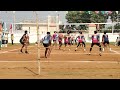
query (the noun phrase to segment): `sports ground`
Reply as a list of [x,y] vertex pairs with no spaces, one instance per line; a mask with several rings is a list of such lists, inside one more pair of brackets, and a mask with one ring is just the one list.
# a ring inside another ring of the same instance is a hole
[[69,52],[68,47],[64,52],[62,49],[64,49],[64,45],[60,50],[55,48],[54,46],[52,49],[51,56],[48,58],[44,58],[44,52],[45,48],[42,46],[40,46],[40,70],[40,76],[38,73],[38,67],[37,54],[38,56],[37,49],[38,49],[36,45],[32,44],[33,45],[29,45],[28,50],[29,54],[21,53],[20,52],[21,45],[20,44],[10,45],[9,43],[8,47],[3,47],[1,51],[0,49],[0,78],[3,79],[120,79],[120,47],[114,46],[112,43],[111,46],[112,51],[109,51],[109,49],[106,49],[103,53],[102,51],[102,56],[99,56],[99,47],[95,46],[93,48],[91,55],[88,55],[90,46],[90,44],[87,44],[86,47],[86,51],[85,53],[81,47],[77,50],[79,51],[75,51],[76,45],[71,46],[71,50]]

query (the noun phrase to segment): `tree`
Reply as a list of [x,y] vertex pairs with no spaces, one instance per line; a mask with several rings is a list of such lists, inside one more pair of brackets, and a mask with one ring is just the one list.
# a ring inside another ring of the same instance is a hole
[[68,23],[105,23],[107,20],[108,15],[107,17],[107,15],[102,13],[103,12],[98,13],[98,14],[93,11],[90,12],[92,13],[89,13],[90,11],[89,12],[87,11],[82,12],[82,13],[79,11],[68,11],[67,15],[66,13],[66,18]]
[[[70,23],[105,23],[107,20],[108,15],[103,13],[105,12],[103,11],[102,11],[98,13],[97,13],[94,11],[82,11],[84,12],[76,11],[69,11],[66,15],[67,22]],[[105,25],[100,25],[100,29],[101,28],[105,27]]]
[[66,15],[67,22],[72,23],[81,23],[83,21],[80,19],[81,13],[78,11],[68,11],[68,13]]
[[91,18],[91,23],[105,23],[107,20],[107,15],[106,14],[102,14],[100,11],[98,14],[94,12],[92,12],[91,16],[90,20]]
[[117,15],[116,11],[112,11],[112,12],[111,16],[110,14],[112,22],[117,22]]

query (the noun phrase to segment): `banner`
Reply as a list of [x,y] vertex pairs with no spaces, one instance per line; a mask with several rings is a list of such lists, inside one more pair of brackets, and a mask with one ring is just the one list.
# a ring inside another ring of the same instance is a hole
[[2,32],[2,23],[0,23],[0,32]]

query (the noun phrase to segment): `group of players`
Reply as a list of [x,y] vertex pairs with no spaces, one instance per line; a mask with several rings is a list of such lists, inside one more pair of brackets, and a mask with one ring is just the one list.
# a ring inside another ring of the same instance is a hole
[[[73,45],[74,40],[76,44],[77,42],[77,45],[75,51],[76,51],[79,46],[81,46],[85,49],[83,50],[86,51],[86,46],[85,41],[86,43],[85,36],[81,33],[83,32],[79,32],[79,34],[76,38],[72,35],[70,35],[70,31],[69,33],[68,31],[66,35],[64,35],[61,33],[59,34],[55,31],[53,35],[52,34],[51,36],[49,31],[46,36],[45,35],[46,39],[45,38],[41,39],[43,40],[43,44],[46,49],[45,54],[46,59],[47,57],[47,52],[49,53],[48,56],[50,55],[51,49],[48,47],[51,46],[49,47],[57,45],[57,42],[59,42],[59,48],[60,50],[63,44],[63,40],[64,42],[65,47],[68,46],[69,48],[69,52],[70,50],[70,46]],[[95,45],[99,46],[99,53],[100,57],[103,50],[104,51],[105,48],[108,47],[109,47],[110,52],[111,50],[109,43],[109,38],[107,34],[106,33],[105,31],[102,37],[102,44],[100,41],[100,37],[98,33],[97,35],[97,31],[94,31],[94,33],[91,38],[92,40],[91,46],[89,51],[89,55],[90,55],[93,47]],[[53,40],[53,45],[51,45],[51,43]],[[103,45],[103,49],[102,47]],[[120,43],[120,40],[119,41]],[[65,48],[64,49],[65,51]]]
[[[79,32],[79,35],[76,37],[72,35],[71,36],[69,30],[66,35],[64,35],[61,33],[59,33],[59,34],[55,31],[53,35],[50,34],[50,32],[47,32],[47,36],[46,34],[42,39],[42,43],[45,48],[46,48],[45,51],[45,58],[49,57],[53,46],[57,46],[57,42],[59,42],[59,48],[60,50],[63,44],[63,40],[64,41],[65,49],[64,47],[64,51],[67,46],[69,47],[69,52],[70,50],[70,46],[74,44],[75,43],[77,45],[75,51],[77,50],[79,46],[81,46],[85,49],[83,50],[86,51],[86,45],[85,41],[86,43],[85,36],[81,33],[83,32]],[[95,45],[99,46],[99,53],[100,57],[103,50],[104,51],[105,48],[108,47],[109,47],[109,50],[111,50],[110,46],[109,45],[109,38],[107,34],[106,33],[105,31],[102,37],[102,44],[100,41],[100,37],[98,33],[97,35],[97,31],[94,31],[94,33],[91,38],[92,41],[91,46],[89,51],[89,55],[90,55],[93,47]],[[23,52],[23,50],[22,52],[23,47],[25,47],[25,53],[28,53],[27,48],[27,47],[29,44],[29,37],[27,33],[27,31],[25,31],[25,33],[20,40],[20,42],[22,45],[20,52],[24,53]],[[120,43],[120,39],[118,42],[118,46]],[[51,44],[52,42],[53,40],[53,45]],[[103,44],[103,49],[102,47]]]

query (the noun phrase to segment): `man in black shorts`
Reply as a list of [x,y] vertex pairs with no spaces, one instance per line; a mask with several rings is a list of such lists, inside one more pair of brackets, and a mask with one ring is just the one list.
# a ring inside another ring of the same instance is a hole
[[[47,32],[47,34],[44,38],[43,40],[43,44],[46,49],[45,50],[45,58],[46,58],[48,57],[46,56],[50,56],[51,50],[50,45],[51,47],[51,42],[52,36],[51,38],[50,32]],[[47,54],[48,54],[48,55],[47,55]]]
[[99,51],[100,51],[99,55],[101,56],[101,49],[100,40],[99,42],[100,37],[101,36],[97,35],[97,31],[94,31],[94,35],[92,35],[92,43],[90,49],[90,51],[89,56],[91,54],[92,48],[94,45],[100,46],[99,47]]
[[24,53],[23,52],[22,50],[25,46],[25,53],[28,54],[27,48],[29,44],[29,37],[27,33],[27,31],[25,31],[24,35],[21,37],[20,42],[22,45],[20,52]]
[[111,50],[109,43],[109,39],[107,34],[106,33],[105,31],[102,37],[103,48],[103,52],[104,50],[108,45],[110,52]]

